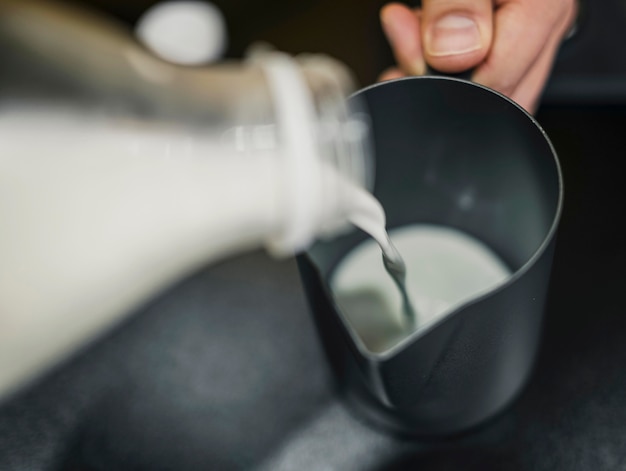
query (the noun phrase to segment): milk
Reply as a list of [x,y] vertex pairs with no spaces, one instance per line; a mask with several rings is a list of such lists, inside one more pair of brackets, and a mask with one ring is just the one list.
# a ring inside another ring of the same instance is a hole
[[451,228],[424,224],[417,224],[390,230],[391,240],[404,259],[406,267],[406,290],[416,312],[415,325],[408,328],[403,312],[402,299],[397,287],[386,271],[381,260],[381,250],[374,240],[368,239],[351,250],[339,264],[331,276],[330,286],[341,312],[368,350],[377,353],[386,351],[415,330],[423,327],[443,317],[461,304],[490,290],[502,283],[511,275],[510,269],[486,245],[469,235]]
[[352,186],[344,188],[350,188],[348,218],[351,223],[370,235],[377,244],[382,252],[382,259],[383,265],[389,277],[393,280],[399,293],[402,305],[400,309],[403,315],[402,322],[409,327],[415,325],[416,313],[406,290],[406,266],[402,257],[392,242],[386,230],[386,216],[383,208],[376,198],[360,188]]

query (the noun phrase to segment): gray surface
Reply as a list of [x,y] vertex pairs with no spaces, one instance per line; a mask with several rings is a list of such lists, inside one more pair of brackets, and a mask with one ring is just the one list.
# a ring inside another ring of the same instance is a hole
[[208,469],[249,469],[283,446],[318,410],[327,408],[331,397],[327,373],[303,299],[294,262],[275,262],[260,254],[253,254],[226,262],[197,274],[158,299],[127,322],[71,361],[0,408],[0,470],[40,470],[84,464],[99,469]]

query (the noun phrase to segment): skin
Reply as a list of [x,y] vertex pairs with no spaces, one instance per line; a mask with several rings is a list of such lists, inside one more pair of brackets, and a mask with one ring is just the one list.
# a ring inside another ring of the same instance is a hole
[[381,11],[381,22],[397,62],[397,67],[387,70],[380,77],[380,81],[411,75],[424,75],[427,64],[444,73],[457,73],[473,69],[472,80],[492,88],[508,96],[532,113],[536,110],[542,91],[549,76],[555,56],[562,41],[569,31],[576,17],[577,7],[575,0],[423,0],[421,8],[411,8],[399,3],[388,4]]

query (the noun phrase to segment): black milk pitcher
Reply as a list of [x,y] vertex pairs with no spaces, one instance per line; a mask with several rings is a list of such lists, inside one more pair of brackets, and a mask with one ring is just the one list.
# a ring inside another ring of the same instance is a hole
[[[438,435],[458,432],[479,424],[507,406],[520,391],[531,373],[540,338],[545,299],[548,289],[554,242],[563,200],[562,178],[557,156],[550,141],[535,119],[510,99],[486,87],[459,78],[429,76],[398,79],[366,87],[351,98],[370,114],[375,162],[374,194],[386,210],[388,229],[422,223],[460,230],[487,245],[510,269],[510,276],[491,290],[465,302],[437,320],[408,334],[402,341],[379,353],[368,349],[334,299],[329,280],[341,259],[365,237],[359,230],[329,241],[319,242],[298,259],[302,281],[323,344],[345,399],[366,418],[392,431],[418,435]],[[470,189],[472,204],[463,199]]]

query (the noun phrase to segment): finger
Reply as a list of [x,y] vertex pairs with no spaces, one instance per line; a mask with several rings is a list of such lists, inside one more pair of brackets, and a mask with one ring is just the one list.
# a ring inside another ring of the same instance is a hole
[[[570,22],[570,17],[574,11],[571,0],[559,2],[555,1],[547,2],[543,0],[505,0],[497,7],[495,19],[495,33],[490,52],[486,60],[473,74],[473,80],[511,96],[542,55],[542,51],[552,41],[563,36]],[[541,77],[540,73],[536,71],[537,77]]]
[[560,43],[560,36],[556,35],[550,46],[545,47],[538,58],[530,69],[518,84],[514,91],[510,94],[510,98],[512,99],[532,114],[536,111],[541,93],[550,74],[553,61]]
[[491,46],[493,31],[493,7],[492,0],[422,0],[422,9],[421,26],[425,60],[430,65],[441,72],[458,73],[475,67],[483,61],[487,55]]
[[420,75],[424,74],[426,69],[422,49],[422,45],[420,36],[419,11],[415,11],[402,4],[395,3],[391,3],[382,8],[380,14],[381,23],[386,36],[389,41],[396,60],[399,66],[405,73],[415,75]]
[[386,70],[382,72],[378,78],[379,82],[391,80],[399,78],[406,77],[406,75],[403,71],[396,67],[394,67]]
[[543,49],[538,58],[531,68],[522,79],[510,97],[532,114],[536,111],[539,104],[539,99],[550,74],[555,57],[562,42],[564,36],[573,23],[576,17],[576,4],[570,12],[570,17],[566,23],[567,29],[562,31],[554,30],[547,45]]

